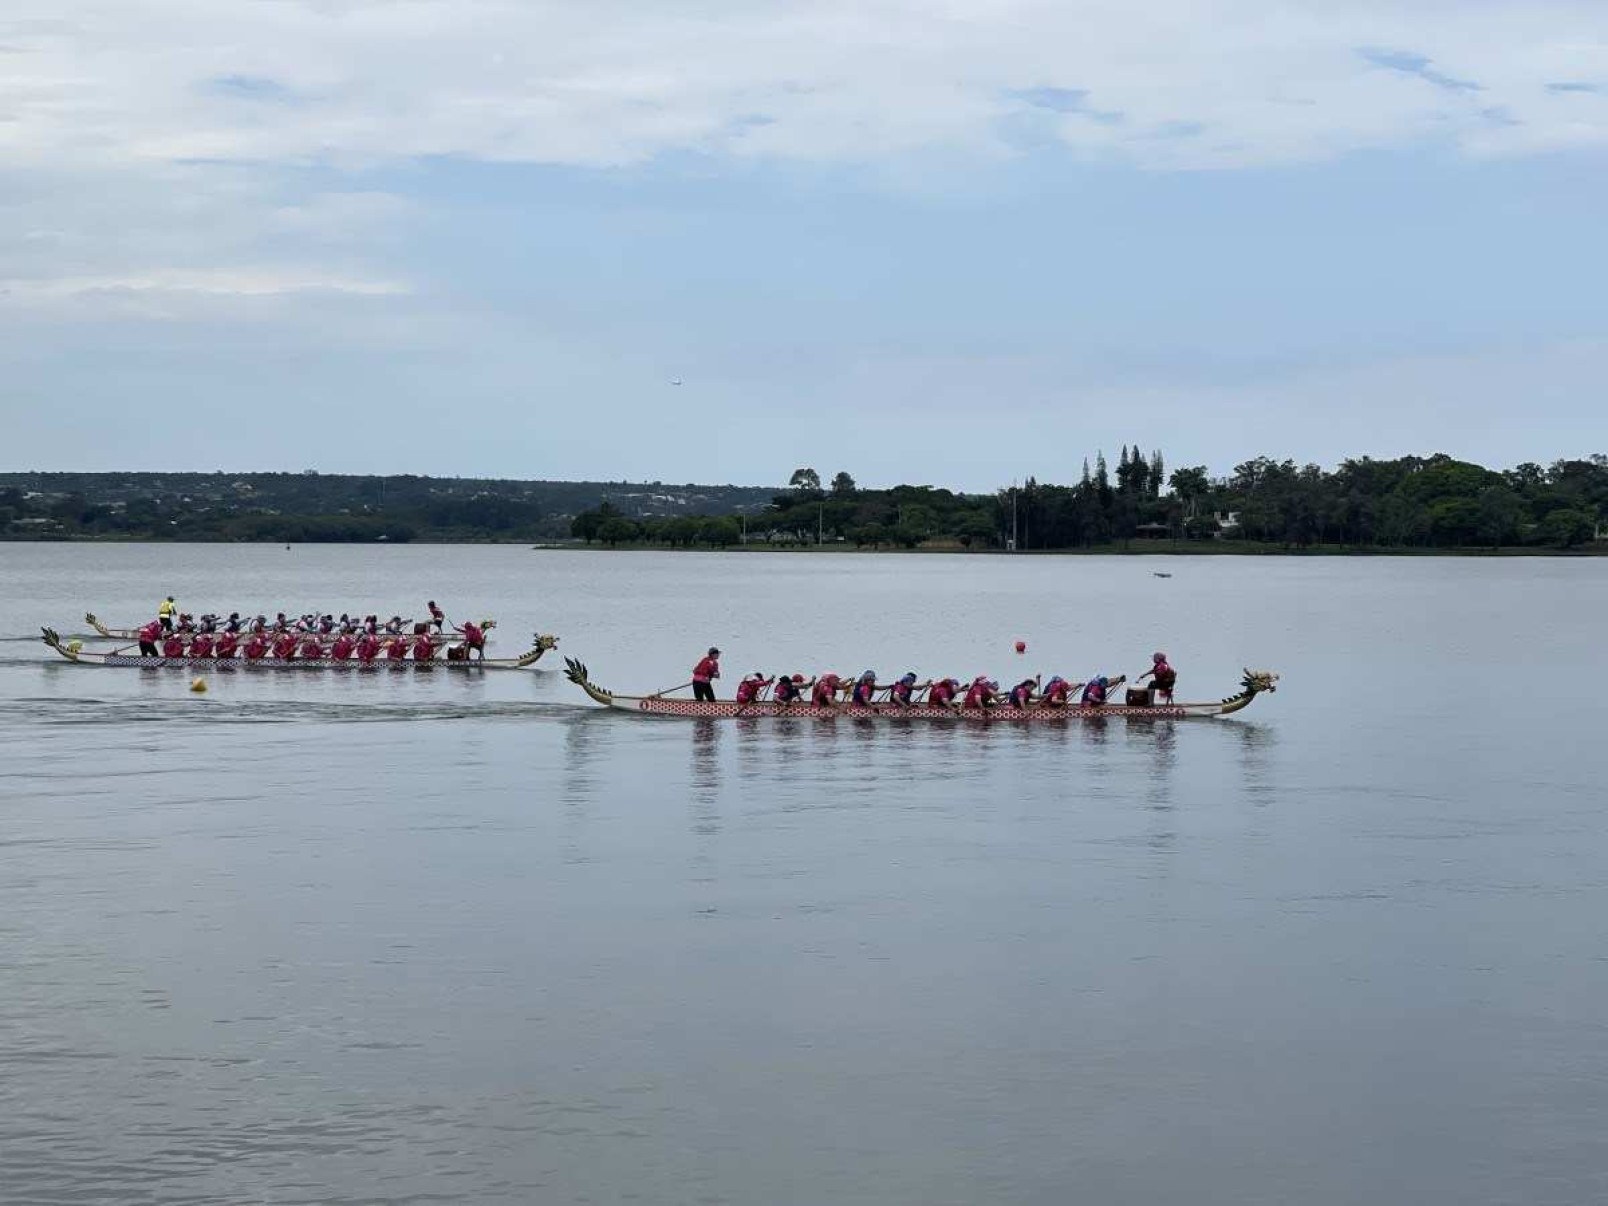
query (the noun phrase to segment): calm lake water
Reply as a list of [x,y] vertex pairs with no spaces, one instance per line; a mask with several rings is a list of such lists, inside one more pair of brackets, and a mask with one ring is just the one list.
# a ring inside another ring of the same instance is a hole
[[[0,678],[0,1200],[9,1203],[957,1203],[1582,1203],[1608,1199],[1608,714],[1601,697],[1608,560],[1127,559],[538,552],[520,548],[8,545],[1,546]],[[1232,720],[971,731],[870,722],[661,721],[597,710],[557,672],[356,677],[218,672],[198,697],[183,673],[68,666],[32,639],[41,623],[79,632],[84,609],[128,624],[171,591],[186,609],[405,610],[436,597],[454,618],[497,617],[493,653],[515,653],[532,630],[550,631],[606,685],[633,692],[675,685],[710,642],[725,649],[728,684],[746,670],[1136,673],[1160,647],[1180,669],[1180,699],[1224,696],[1247,665],[1281,672],[1281,689]]]

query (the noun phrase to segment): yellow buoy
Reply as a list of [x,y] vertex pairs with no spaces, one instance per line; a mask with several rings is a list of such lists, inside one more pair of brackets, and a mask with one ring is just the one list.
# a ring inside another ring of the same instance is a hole
[[203,693],[207,691],[207,684],[204,677],[195,677],[190,684],[190,691],[197,693]]

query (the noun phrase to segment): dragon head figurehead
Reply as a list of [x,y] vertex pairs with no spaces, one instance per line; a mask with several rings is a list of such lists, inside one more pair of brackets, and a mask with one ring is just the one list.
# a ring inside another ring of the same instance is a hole
[[1248,695],[1276,692],[1276,685],[1280,676],[1275,673],[1265,670],[1256,670],[1244,669],[1241,686]]

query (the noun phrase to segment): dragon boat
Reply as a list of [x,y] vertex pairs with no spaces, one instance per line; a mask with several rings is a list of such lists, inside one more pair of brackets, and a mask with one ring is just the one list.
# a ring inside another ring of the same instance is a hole
[[921,704],[906,707],[889,704],[857,705],[848,703],[818,708],[805,700],[784,704],[768,700],[744,704],[729,700],[709,702],[661,694],[640,696],[616,694],[591,681],[585,663],[566,657],[566,677],[594,701],[607,707],[637,714],[697,718],[799,717],[826,720],[834,718],[889,718],[956,723],[1068,723],[1110,717],[1146,719],[1173,719],[1228,716],[1247,707],[1258,694],[1275,692],[1279,675],[1265,670],[1244,670],[1240,692],[1214,702],[1047,706],[1036,702],[1023,708],[1002,704],[987,709]]
[[[99,637],[110,640],[135,641],[139,640],[139,627],[116,628],[107,626],[93,612],[86,612],[84,616],[85,623],[89,625]],[[317,636],[325,642],[333,641],[338,634],[333,632],[328,634],[312,633],[298,633],[299,636]],[[401,634],[380,634],[383,635],[414,635],[413,626],[420,621],[410,621],[407,631]],[[496,622],[492,620],[482,626],[487,632],[496,627]]]
[[64,641],[54,629],[44,627],[42,638],[45,644],[69,661],[80,665],[134,668],[234,669],[255,670],[261,669],[355,671],[363,672],[453,670],[518,670],[530,668],[559,643],[556,636],[541,634],[535,636],[530,650],[514,658],[472,658],[452,655],[462,646],[448,646],[449,656],[417,660],[410,655],[401,659],[377,658],[366,662],[356,658],[279,658],[275,657],[247,658],[238,652],[226,657],[204,656],[142,656],[132,647],[103,652],[88,651],[76,640]]

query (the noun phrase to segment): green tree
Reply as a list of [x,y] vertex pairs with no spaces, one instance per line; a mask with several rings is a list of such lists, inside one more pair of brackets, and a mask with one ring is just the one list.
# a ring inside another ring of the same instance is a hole
[[845,471],[839,471],[832,480],[831,491],[835,496],[846,497],[854,494],[857,487],[852,476]]
[[612,548],[621,543],[629,543],[638,539],[642,531],[636,522],[620,516],[606,518],[599,526],[596,534],[598,539]]
[[1510,541],[1517,535],[1519,523],[1523,510],[1522,500],[1513,490],[1504,485],[1486,487],[1480,491],[1476,501],[1478,512],[1477,528],[1482,539],[1495,549]]
[[1481,536],[1482,514],[1480,506],[1473,498],[1444,498],[1429,507],[1432,535],[1438,544],[1457,546],[1474,543]]
[[723,547],[739,543],[741,539],[741,527],[738,520],[729,516],[714,518],[707,518],[699,521],[697,535],[699,541],[712,546]]
[[1546,543],[1565,549],[1575,547],[1592,540],[1596,528],[1592,516],[1582,511],[1570,508],[1558,508],[1549,512],[1541,523],[1541,534]]
[[1206,466],[1182,467],[1172,472],[1169,483],[1173,492],[1184,505],[1186,517],[1192,517],[1196,515],[1200,501],[1206,497],[1210,491],[1210,481]]
[[821,490],[821,480],[817,471],[812,468],[800,468],[795,470],[789,480],[788,486],[802,494],[818,494]]

